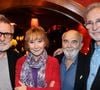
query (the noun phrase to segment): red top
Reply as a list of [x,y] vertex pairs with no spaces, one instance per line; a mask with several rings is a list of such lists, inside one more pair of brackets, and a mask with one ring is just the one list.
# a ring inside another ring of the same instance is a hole
[[[27,90],[60,90],[60,67],[57,59],[53,57],[49,56],[48,55],[48,60],[47,61],[45,75],[46,73],[45,77],[46,76],[47,85],[49,85],[51,81],[55,81],[54,87],[41,88],[37,88],[27,87]],[[22,68],[22,64],[23,64],[26,58],[26,56],[21,57],[17,62],[16,67],[16,77],[15,81],[16,87],[19,86],[21,85],[18,83],[20,79],[20,73]]]

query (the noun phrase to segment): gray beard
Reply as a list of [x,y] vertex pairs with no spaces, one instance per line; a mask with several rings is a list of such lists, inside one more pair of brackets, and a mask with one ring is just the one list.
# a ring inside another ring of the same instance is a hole
[[0,48],[0,52],[3,52],[9,49],[11,46],[10,44],[6,44],[8,45],[4,45],[4,48]]
[[79,49],[75,50],[69,50],[71,51],[64,49],[63,50],[64,54],[66,57],[67,58],[72,59],[73,60],[78,54],[79,53]]

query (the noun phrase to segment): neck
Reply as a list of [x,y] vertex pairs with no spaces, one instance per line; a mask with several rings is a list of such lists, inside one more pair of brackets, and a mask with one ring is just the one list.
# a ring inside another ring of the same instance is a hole
[[41,55],[42,54],[38,55],[34,55],[31,51],[28,51],[32,53],[34,58],[35,62],[38,62]]
[[2,59],[6,54],[6,52],[0,52],[0,59]]
[[34,56],[35,62],[39,61],[40,56]]
[[65,63],[66,63],[66,65],[67,69],[69,69],[73,62],[73,60],[69,59],[67,59]]
[[96,44],[98,46],[100,46],[100,41],[97,41]]

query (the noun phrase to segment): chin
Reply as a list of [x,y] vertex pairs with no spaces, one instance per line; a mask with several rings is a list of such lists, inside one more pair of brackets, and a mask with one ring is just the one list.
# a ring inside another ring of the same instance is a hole
[[31,53],[35,56],[39,56],[43,53],[41,52],[36,52],[38,53],[34,52],[36,53]]
[[100,41],[100,37],[98,38],[94,38],[96,37],[92,38],[96,41]]
[[5,51],[9,49],[7,48],[5,49],[0,49],[0,51],[4,52]]
[[2,48],[1,46],[0,51],[5,51],[9,49],[11,47],[9,45]]
[[95,41],[99,41],[98,40],[100,41],[100,34],[98,37],[98,35],[90,34],[91,38],[95,40]]

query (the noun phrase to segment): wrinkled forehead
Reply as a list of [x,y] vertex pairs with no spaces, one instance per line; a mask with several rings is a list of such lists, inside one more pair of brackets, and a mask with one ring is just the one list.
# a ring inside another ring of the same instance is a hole
[[81,37],[79,33],[75,32],[71,31],[73,32],[68,32],[63,35],[62,40],[66,39],[69,40],[75,40],[80,41],[81,39]]
[[13,28],[14,30],[14,27],[7,23],[1,22],[0,23],[0,32],[6,32],[13,33],[14,32]]
[[87,13],[86,18],[87,19],[93,19],[93,20],[97,18],[100,18],[100,8],[95,8],[93,9]]

